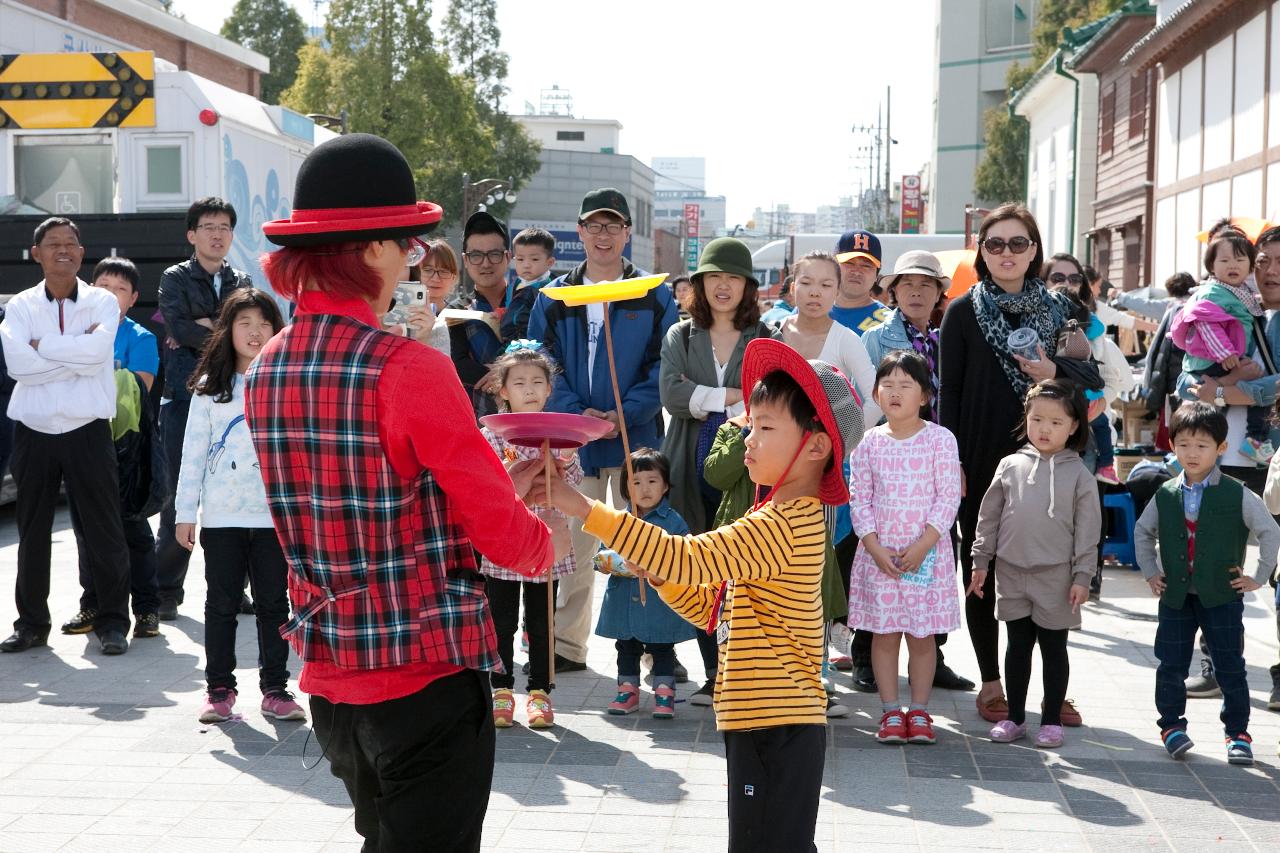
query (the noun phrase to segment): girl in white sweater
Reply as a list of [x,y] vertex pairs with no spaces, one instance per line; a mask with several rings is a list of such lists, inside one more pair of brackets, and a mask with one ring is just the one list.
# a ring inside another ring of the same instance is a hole
[[288,691],[288,646],[278,630],[288,620],[287,568],[267,504],[265,489],[244,413],[244,373],[268,341],[284,327],[283,319],[272,297],[260,289],[242,289],[227,297],[190,386],[193,393],[184,439],[181,468],[175,500],[177,541],[189,550],[194,546],[197,511],[199,507],[206,576],[205,633],[207,695],[199,719],[212,724],[232,719],[237,694],[235,644],[238,610],[247,575],[252,591],[257,626],[262,714],[278,719],[302,720],[306,715]]

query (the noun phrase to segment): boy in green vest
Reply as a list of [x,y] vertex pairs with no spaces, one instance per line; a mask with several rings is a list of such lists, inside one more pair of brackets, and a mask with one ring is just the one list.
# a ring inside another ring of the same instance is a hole
[[[1185,682],[1198,628],[1206,638],[1223,697],[1222,714],[1229,763],[1251,766],[1253,759],[1248,726],[1250,707],[1243,652],[1243,594],[1260,588],[1276,567],[1280,530],[1260,498],[1218,469],[1218,458],[1227,451],[1228,423],[1224,413],[1205,402],[1184,403],[1172,417],[1169,428],[1170,440],[1183,473],[1162,485],[1136,524],[1135,537],[1138,564],[1154,594],[1160,596],[1154,651],[1158,661],[1155,696],[1163,745],[1173,759],[1180,759],[1193,744],[1187,733]],[[1242,568],[1250,534],[1257,536],[1261,558],[1251,577]]]

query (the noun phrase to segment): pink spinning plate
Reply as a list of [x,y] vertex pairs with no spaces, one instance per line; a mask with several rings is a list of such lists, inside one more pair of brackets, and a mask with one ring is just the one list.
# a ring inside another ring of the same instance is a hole
[[608,434],[614,428],[610,422],[594,417],[563,413],[534,412],[530,413],[507,413],[485,416],[480,419],[481,423],[510,443],[522,447],[540,448],[547,441],[553,449],[577,448]]

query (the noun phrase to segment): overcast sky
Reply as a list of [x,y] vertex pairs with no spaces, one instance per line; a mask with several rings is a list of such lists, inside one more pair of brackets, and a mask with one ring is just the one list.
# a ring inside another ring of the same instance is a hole
[[[572,92],[575,116],[618,119],[623,125],[620,150],[645,162],[656,156],[705,156],[709,193],[727,195],[729,225],[745,223],[754,208],[789,202],[794,210],[810,210],[856,192],[869,171],[857,152],[869,139],[850,130],[853,125],[872,125],[892,82],[893,177],[918,172],[931,154],[935,0],[796,0],[770,3],[721,0],[653,0],[605,3],[593,0],[499,0],[499,17],[504,49],[511,55],[508,108],[523,113],[526,100],[537,107],[541,90],[557,85]],[[173,5],[190,21],[216,32],[231,3],[178,0]],[[291,0],[309,25],[323,19],[324,1],[317,17],[312,0]],[[443,18],[447,0],[435,0],[435,18]]]

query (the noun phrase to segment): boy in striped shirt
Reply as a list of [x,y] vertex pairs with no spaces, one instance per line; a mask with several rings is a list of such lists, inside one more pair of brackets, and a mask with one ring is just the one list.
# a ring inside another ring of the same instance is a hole
[[559,479],[552,484],[552,503],[563,512],[585,519],[583,528],[656,580],[658,593],[677,612],[697,626],[716,633],[720,649],[715,695],[717,726],[725,737],[729,795],[730,851],[812,851],[825,753],[826,695],[820,678],[824,636],[820,595],[826,530],[822,505],[849,501],[841,464],[863,433],[862,412],[847,378],[826,362],[806,360],[780,340],[756,339],[747,346],[742,367],[743,388],[751,388],[748,411],[752,430],[746,441],[745,462],[753,483],[770,488],[769,497],[743,518],[703,535],[678,537],[602,503],[589,501]]

